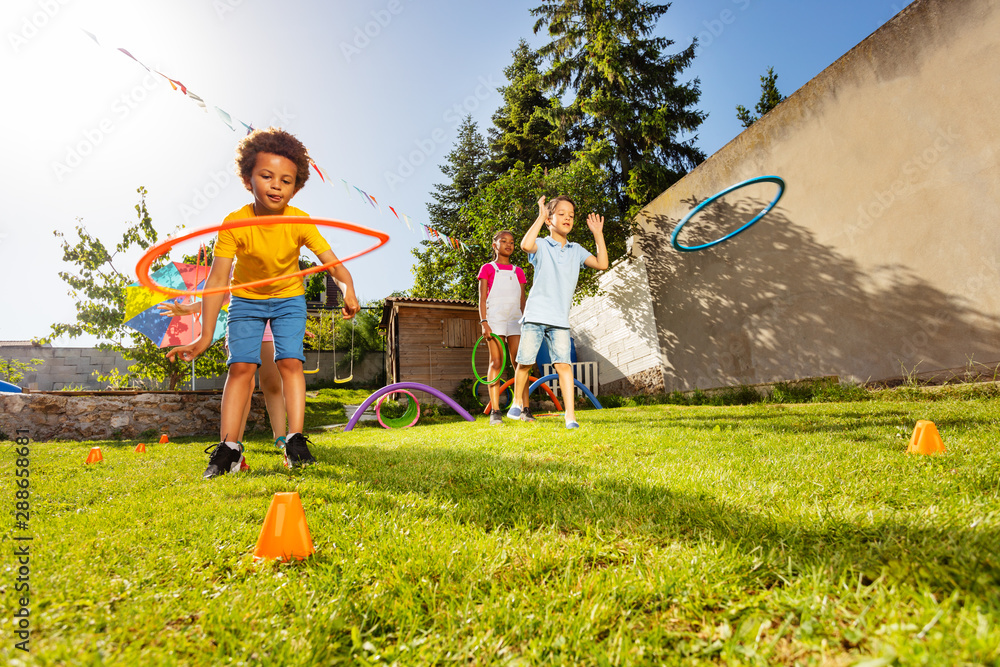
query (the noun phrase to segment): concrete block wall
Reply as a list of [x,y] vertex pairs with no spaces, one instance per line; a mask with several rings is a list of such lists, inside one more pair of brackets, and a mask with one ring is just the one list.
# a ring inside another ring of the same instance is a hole
[[[123,359],[119,353],[95,348],[49,347],[26,345],[0,345],[0,359],[9,359],[28,363],[33,359],[42,359],[42,364],[36,364],[36,371],[26,373],[23,379],[16,384],[35,391],[56,391],[72,389],[87,390],[102,390],[107,388],[106,384],[98,381],[95,373],[106,374],[116,367],[121,373],[127,373],[130,362]],[[304,367],[308,369],[320,368],[319,373],[306,375],[307,383],[334,379],[334,357],[332,352],[322,352],[317,362],[317,352],[307,352]],[[354,364],[354,381],[364,383],[372,382],[382,374],[382,353],[370,353],[361,361]],[[197,377],[194,386],[198,390],[223,389],[225,382],[225,375],[217,377]],[[342,377],[350,371],[340,371],[337,376]],[[190,389],[187,382],[178,389]],[[4,363],[0,360],[0,380]]]
[[[25,374],[19,385],[33,390],[46,391],[70,389],[94,390],[103,389],[107,387],[98,381],[95,372],[106,374],[116,367],[121,372],[126,372],[129,364],[119,353],[92,348],[50,347],[28,345],[8,346],[0,346],[0,359],[10,359],[28,363],[33,359],[41,359],[43,363],[35,365],[36,370]],[[0,361],[0,369],[4,365]]]
[[598,361],[599,369],[600,393],[629,394],[662,390],[663,382],[661,367],[663,361],[660,354],[645,262],[643,258],[626,258],[613,266],[599,277],[600,295],[587,298],[572,308],[570,316],[571,334],[575,338],[578,361]]

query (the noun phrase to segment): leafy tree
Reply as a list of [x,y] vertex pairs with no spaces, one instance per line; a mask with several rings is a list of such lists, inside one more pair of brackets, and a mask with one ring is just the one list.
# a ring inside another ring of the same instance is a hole
[[[610,258],[624,255],[628,223],[617,214],[616,203],[609,193],[607,172],[585,160],[577,160],[563,167],[547,170],[539,166],[529,169],[519,163],[472,196],[461,214],[471,221],[477,243],[476,252],[470,256],[472,269],[463,274],[456,274],[453,280],[478,290],[477,272],[480,265],[493,260],[491,245],[493,234],[502,229],[512,230],[518,242],[537,217],[537,201],[543,195],[549,198],[559,195],[569,195],[576,203],[575,226],[569,238],[596,254],[594,239],[584,222],[588,213],[595,212],[605,217],[604,234]],[[577,293],[578,297],[597,293],[597,272],[582,270]],[[524,268],[531,284],[531,268],[521,251],[517,249],[511,261]],[[472,294],[469,298],[476,300],[479,294]],[[548,233],[543,226],[543,236]]]
[[[126,288],[134,280],[130,274],[119,269],[115,262],[123,262],[128,251],[135,247],[144,251],[157,241],[158,236],[146,207],[146,189],[139,187],[140,203],[135,206],[137,222],[127,228],[112,252],[100,239],[91,235],[83,225],[76,225],[77,241],[72,243],[56,230],[55,235],[62,239],[63,260],[75,267],[74,271],[59,272],[59,276],[70,288],[69,294],[76,303],[77,313],[76,322],[51,325],[52,336],[66,335],[73,338],[86,334],[102,339],[97,348],[118,351],[125,360],[137,362],[130,366],[127,375],[116,373],[99,378],[117,384],[142,384],[146,380],[166,383],[173,390],[180,380],[190,378],[191,364],[182,361],[172,362],[167,360],[163,351],[147,338],[124,324]],[[225,372],[225,354],[220,342],[199,359],[197,370],[201,375],[217,375]],[[152,267],[152,272],[164,264],[162,260]]]
[[777,77],[772,66],[768,68],[767,74],[760,77],[761,85],[761,98],[754,107],[758,115],[754,115],[746,108],[741,105],[737,105],[737,117],[741,122],[744,128],[748,128],[760,118],[787,98],[780,93],[776,85]]
[[538,51],[550,64],[541,81],[560,99],[572,92],[572,98],[566,106],[556,104],[548,115],[566,137],[578,130],[585,141],[582,155],[607,172],[619,215],[630,218],[647,203],[705,158],[695,144],[696,136],[683,140],[681,136],[695,132],[707,115],[693,108],[700,98],[700,82],[678,83],[678,76],[693,62],[695,43],[672,55],[664,54],[674,41],[651,35],[660,17],[669,9],[669,4],[654,4],[641,0],[545,0],[531,12],[538,18],[533,31],[545,29],[552,40]]
[[0,358],[0,370],[3,374],[5,382],[16,384],[24,378],[25,374],[36,371],[38,366],[44,363],[43,359],[32,358],[25,362],[14,359],[8,359]]
[[[471,116],[466,116],[459,128],[459,134],[453,149],[447,156],[447,162],[440,170],[451,179],[450,183],[436,184],[432,196],[435,201],[428,205],[430,225],[450,237],[466,240],[472,236],[472,228],[467,217],[461,215],[462,207],[492,176],[486,167],[488,150],[484,140]],[[478,269],[471,254],[444,244],[439,241],[421,241],[421,247],[411,251],[417,260],[412,268],[415,278],[411,296],[429,298],[474,298],[476,284],[465,284],[463,280],[470,270]]]
[[502,174],[519,162],[524,163],[529,169],[538,166],[552,168],[568,164],[573,158],[572,151],[581,146],[578,136],[571,132],[569,137],[562,137],[549,115],[554,103],[545,96],[540,69],[541,56],[530,48],[523,38],[512,53],[514,62],[504,70],[509,83],[499,89],[505,101],[492,117],[493,125],[488,131],[491,157],[489,167],[495,174]]

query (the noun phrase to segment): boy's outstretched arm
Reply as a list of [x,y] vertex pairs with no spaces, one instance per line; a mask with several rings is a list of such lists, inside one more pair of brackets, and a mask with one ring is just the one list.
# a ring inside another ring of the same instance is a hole
[[533,254],[537,252],[536,240],[542,226],[548,220],[548,213],[544,194],[538,201],[539,211],[538,216],[533,224],[525,234],[520,243],[520,248],[525,252],[529,254]]
[[[331,276],[344,296],[344,306],[342,309],[342,313],[345,319],[351,319],[359,312],[360,308],[355,292],[352,276],[343,264],[338,264],[327,271]],[[333,250],[327,250],[316,255],[322,264],[327,264],[338,260]]]
[[[225,294],[221,292],[204,296],[201,304],[202,314],[202,330],[199,338],[190,344],[173,348],[166,355],[169,360],[175,361],[178,356],[185,361],[191,361],[210,347],[213,339],[218,316],[225,298]],[[215,256],[211,269],[205,285],[206,289],[229,286],[233,259]]]
[[594,213],[588,214],[587,223],[588,227],[594,235],[597,251],[597,255],[588,257],[583,264],[589,268],[603,271],[609,269],[609,260],[605,241],[603,235],[603,230],[604,218]]

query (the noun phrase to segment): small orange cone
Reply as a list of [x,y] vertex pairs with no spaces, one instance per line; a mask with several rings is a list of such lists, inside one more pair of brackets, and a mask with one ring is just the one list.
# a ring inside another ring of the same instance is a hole
[[146,447],[145,443],[140,442],[136,447],[134,450],[135,453],[146,453]]
[[85,464],[97,463],[103,461],[103,455],[100,447],[92,447],[85,462]]
[[254,554],[254,558],[289,560],[290,558],[303,559],[315,552],[301,502],[297,492],[275,493],[269,508],[259,535]]
[[168,435],[165,433],[161,435],[159,440],[159,444],[165,444],[169,442]]
[[905,453],[924,454],[931,454],[942,453],[946,451],[945,446],[934,423],[927,420],[918,420],[907,449]]

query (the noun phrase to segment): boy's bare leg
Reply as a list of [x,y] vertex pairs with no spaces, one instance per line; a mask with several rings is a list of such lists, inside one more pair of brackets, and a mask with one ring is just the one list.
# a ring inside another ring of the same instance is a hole
[[236,362],[230,365],[222,398],[220,432],[220,441],[237,441],[242,432],[244,421],[244,415],[250,394],[250,387],[256,372],[257,365],[253,363]]
[[530,365],[517,364],[515,372],[514,397],[511,404],[520,408],[528,407],[528,403],[526,399],[526,395],[528,390],[528,379],[531,367]]
[[567,423],[575,422],[575,384],[573,378],[572,368],[569,364],[563,363],[555,363],[554,367],[559,377],[559,383],[565,410],[565,419]]
[[[515,361],[519,345],[520,335],[512,335],[507,337],[507,343],[510,359],[515,368],[515,378],[517,365]],[[521,405],[525,406],[529,405],[529,397],[528,395],[529,383],[525,382],[522,388],[522,393],[518,395],[516,385],[512,396],[521,396]],[[530,377],[530,365],[528,368],[528,374]]]
[[262,344],[261,354],[262,358],[262,364],[260,368],[260,387],[264,397],[267,412],[272,429],[274,439],[287,435],[286,428],[286,419],[284,399],[282,392],[282,380],[279,369],[273,359],[274,355],[273,343],[265,340]]
[[242,419],[241,426],[237,440],[238,442],[242,442],[244,437],[247,421],[251,410],[253,393],[256,387],[256,373],[249,378],[248,391]]
[[275,361],[281,377],[285,409],[287,416],[289,433],[301,433],[304,425],[305,395],[305,382],[302,361],[292,358],[286,358]]

